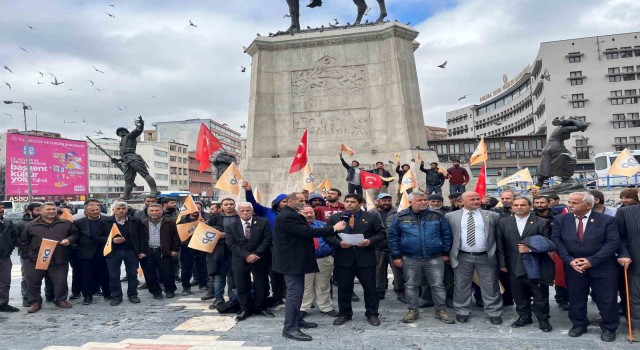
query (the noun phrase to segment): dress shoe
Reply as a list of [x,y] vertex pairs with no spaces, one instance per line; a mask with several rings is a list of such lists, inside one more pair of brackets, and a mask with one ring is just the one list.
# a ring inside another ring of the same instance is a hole
[[311,328],[317,328],[318,326],[318,324],[317,323],[309,322],[302,320],[299,323],[299,327],[302,328],[308,329]]
[[378,326],[380,325],[380,321],[379,317],[374,315],[375,316],[371,316],[367,317],[367,320],[370,325],[374,326]]
[[175,296],[175,292],[171,291],[166,291],[165,294],[166,294],[166,298],[174,298]]
[[511,324],[511,327],[516,328],[520,328],[532,324],[532,319],[529,318],[529,319],[518,318],[516,321]]
[[214,299],[215,297],[214,293],[212,291],[208,291],[205,295],[200,298],[203,301]]
[[37,303],[33,303],[27,310],[28,313],[34,313],[38,312],[41,308],[41,304]]
[[11,306],[7,304],[3,304],[5,305],[0,306],[0,312],[18,312],[19,310],[18,308]]
[[193,294],[191,290],[192,289],[186,288],[188,289],[183,289],[182,293],[180,294],[183,296],[188,296]]
[[298,341],[311,341],[312,337],[300,331],[293,331],[289,332],[283,331],[282,335],[287,338]]
[[548,321],[549,320],[539,320],[539,329],[544,332],[551,332],[553,328],[552,327]]
[[250,316],[250,313],[246,311],[243,311],[237,315],[235,319],[237,322],[242,321],[246,319]]
[[359,302],[360,300],[360,299],[355,293],[354,291],[351,296],[351,301],[354,302]]
[[72,304],[65,300],[63,300],[55,303],[56,307],[64,309],[67,309],[72,308]]
[[322,312],[322,314],[332,317],[336,317],[338,316],[338,312],[336,310],[332,309],[326,312]]
[[503,321],[501,316],[496,316],[498,317],[491,317],[489,318],[491,323],[495,325],[499,325],[502,324]]
[[72,293],[70,297],[68,298],[71,300],[79,299],[81,296],[81,294],[79,293]]
[[456,321],[461,322],[459,323],[464,323],[469,322],[469,316],[467,315],[463,315],[460,314],[456,315]]
[[265,310],[263,310],[256,313],[259,315],[260,315],[270,318],[276,317],[275,316],[272,312]]
[[351,319],[343,315],[339,315],[333,322],[333,325],[343,325]]
[[161,292],[154,294],[153,295],[153,299],[158,300],[162,300],[163,298],[163,296]]
[[130,302],[133,303],[140,303],[140,299],[136,296],[130,296],[129,299]]
[[616,340],[616,334],[614,331],[606,330],[602,330],[601,336],[601,340],[605,342],[612,342]]
[[82,305],[88,305],[92,303],[93,302],[93,298],[91,297],[84,297],[82,303]]
[[587,327],[583,326],[574,326],[569,330],[568,335],[571,337],[579,337],[583,334],[587,333]]

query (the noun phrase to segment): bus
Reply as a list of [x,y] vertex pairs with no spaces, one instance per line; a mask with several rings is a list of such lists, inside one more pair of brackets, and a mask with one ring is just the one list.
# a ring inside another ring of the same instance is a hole
[[[594,160],[595,170],[597,177],[597,187],[633,187],[637,186],[637,180],[640,180],[640,174],[628,178],[623,176],[608,176],[608,172],[615,160],[621,152],[617,151],[618,152],[608,152],[598,153],[594,155]],[[640,162],[640,150],[629,150],[636,160]]]
[[200,196],[197,194],[190,193],[189,191],[162,191],[157,195],[158,201],[159,202],[160,202],[162,198],[168,197],[176,199],[176,204],[177,208],[183,207],[182,206],[188,195],[191,195],[195,202],[200,200]]

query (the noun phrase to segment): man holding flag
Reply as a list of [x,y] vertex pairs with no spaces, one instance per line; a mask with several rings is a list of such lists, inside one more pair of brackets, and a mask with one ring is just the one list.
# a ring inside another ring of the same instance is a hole
[[348,184],[348,193],[356,193],[362,196],[363,194],[362,190],[362,186],[360,176],[360,163],[356,160],[351,160],[351,165],[347,164],[343,157],[341,151],[340,155],[340,159],[342,164],[347,170],[347,175],[346,180]]
[[[78,235],[77,230],[72,222],[58,218],[56,205],[51,202],[42,204],[41,215],[25,227],[20,236],[19,245],[23,260],[24,270],[27,286],[27,295],[30,306],[27,313],[34,313],[40,311],[42,302],[41,291],[42,279],[46,276],[50,277],[53,283],[55,305],[60,308],[69,308],[73,306],[67,301],[68,291],[68,285],[67,281],[69,265],[70,244],[76,240]],[[47,253],[41,254],[41,245],[44,239],[59,242]],[[40,266],[39,262],[46,264],[46,269],[36,269]]]

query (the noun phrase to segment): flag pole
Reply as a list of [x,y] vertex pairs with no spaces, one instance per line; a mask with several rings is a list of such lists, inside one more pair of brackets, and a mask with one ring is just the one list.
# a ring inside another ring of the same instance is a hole
[[626,266],[624,269],[625,284],[626,292],[626,300],[628,331],[628,339],[631,344],[632,340],[632,322],[630,312],[630,299],[629,290],[628,273],[628,269]]

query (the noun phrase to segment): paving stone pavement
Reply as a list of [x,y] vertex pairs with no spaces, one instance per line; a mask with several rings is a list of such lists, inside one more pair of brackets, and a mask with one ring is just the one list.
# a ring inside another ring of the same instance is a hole
[[[421,309],[421,317],[414,324],[403,324],[401,320],[406,311],[406,306],[395,299],[391,290],[387,294],[387,299],[381,301],[380,309],[381,327],[372,327],[365,321],[363,301],[354,303],[354,319],[343,326],[332,326],[333,318],[322,315],[315,309],[310,310],[307,320],[319,323],[319,328],[307,330],[315,339],[311,342],[298,342],[286,339],[281,334],[284,315],[282,305],[274,310],[275,318],[254,316],[237,324],[233,317],[221,315],[208,308],[209,303],[198,300],[201,293],[194,293],[193,297],[156,300],[144,289],[138,292],[143,303],[131,304],[125,300],[120,306],[112,307],[98,297],[92,306],[82,306],[79,300],[72,301],[74,308],[60,311],[52,303],[44,303],[42,311],[28,316],[24,307],[19,313],[0,313],[0,349],[30,350],[35,349],[58,350],[87,349],[129,349],[198,350],[221,349],[255,350],[278,349],[321,349],[325,350],[356,349],[614,349],[638,349],[638,344],[631,345],[624,339],[627,329],[621,326],[615,343],[600,342],[598,327],[590,327],[588,333],[579,338],[571,338],[567,336],[570,325],[565,312],[558,309],[552,300],[550,320],[555,329],[550,333],[542,333],[534,326],[513,330],[509,325],[517,318],[513,307],[505,307],[504,322],[501,326],[491,325],[480,308],[474,308],[469,324],[447,325],[433,318],[433,308]],[[20,277],[19,263],[16,257],[12,274],[11,304],[18,306],[20,301],[19,281]],[[589,303],[590,317],[596,316],[595,304]],[[356,292],[362,300],[362,290],[356,284]],[[334,297],[334,308],[337,303]]]

